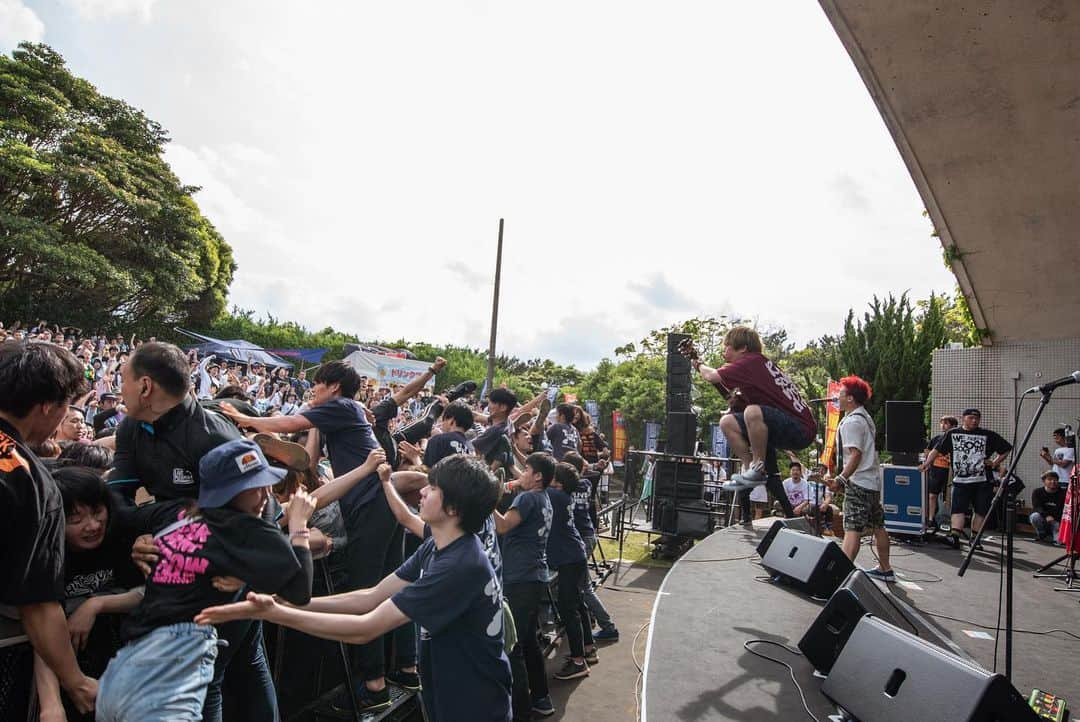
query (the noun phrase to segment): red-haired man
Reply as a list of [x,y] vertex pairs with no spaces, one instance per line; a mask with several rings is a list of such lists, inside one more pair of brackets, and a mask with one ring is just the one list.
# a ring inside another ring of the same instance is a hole
[[845,415],[838,428],[837,459],[840,472],[833,477],[831,486],[844,485],[843,523],[844,531],[842,549],[853,563],[859,551],[861,536],[867,528],[872,529],[879,562],[878,567],[865,571],[870,576],[888,582],[895,582],[896,578],[889,561],[890,541],[884,525],[884,513],[881,501],[880,468],[875,444],[876,426],[871,416],[864,407],[872,392],[870,385],[858,376],[848,376],[841,379],[838,402]]

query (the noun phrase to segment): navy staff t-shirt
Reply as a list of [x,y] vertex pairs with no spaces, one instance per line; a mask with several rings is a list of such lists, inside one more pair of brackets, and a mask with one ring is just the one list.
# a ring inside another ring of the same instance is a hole
[[503,578],[505,584],[547,581],[547,559],[546,554],[548,538],[552,525],[553,510],[549,498],[542,490],[519,493],[512,502],[510,510],[517,509],[521,519],[519,524],[503,536]]
[[451,431],[438,434],[431,437],[426,446],[423,462],[430,469],[442,459],[455,454],[473,454],[473,447],[464,434],[458,431]]
[[546,492],[551,504],[553,512],[551,529],[547,546],[547,561],[549,568],[556,569],[564,565],[586,561],[586,552],[583,542],[574,524],[573,513],[574,500],[565,491],[549,487]]
[[568,452],[580,452],[581,448],[580,434],[576,428],[569,424],[561,423],[554,423],[547,430],[547,437],[551,444],[552,452],[557,461],[561,461]]
[[[363,464],[372,450],[379,448],[379,444],[360,404],[352,399],[337,397],[299,413],[317,428],[324,437],[332,469],[336,478]],[[341,498],[340,505],[346,515],[372,501],[380,490],[380,484],[377,473],[373,473],[358,483]]]
[[511,675],[509,662],[503,649],[504,638],[501,588],[477,535],[464,534],[441,550],[430,537],[396,572],[397,576],[411,584],[391,597],[396,607],[419,626],[419,661],[424,705],[429,722],[448,722],[452,720],[475,720],[481,722],[507,722],[510,718]]

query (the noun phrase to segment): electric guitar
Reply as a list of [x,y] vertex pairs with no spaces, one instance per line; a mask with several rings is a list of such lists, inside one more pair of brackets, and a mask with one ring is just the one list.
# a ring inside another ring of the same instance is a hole
[[[729,401],[729,408],[723,413],[740,412],[744,411],[748,403],[739,388],[729,389],[719,381],[711,382],[725,400]],[[700,361],[700,354],[694,345],[692,340],[688,338],[680,342],[678,346],[678,352],[687,358],[691,361]]]

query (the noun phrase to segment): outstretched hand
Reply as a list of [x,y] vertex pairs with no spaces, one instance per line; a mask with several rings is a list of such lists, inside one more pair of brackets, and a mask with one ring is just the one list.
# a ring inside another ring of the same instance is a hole
[[246,601],[230,604],[205,608],[195,616],[194,622],[198,624],[214,625],[242,619],[265,619],[275,607],[276,603],[271,595],[249,592]]
[[420,449],[410,442],[402,440],[397,447],[400,454],[411,462],[411,463],[418,464],[421,457]]

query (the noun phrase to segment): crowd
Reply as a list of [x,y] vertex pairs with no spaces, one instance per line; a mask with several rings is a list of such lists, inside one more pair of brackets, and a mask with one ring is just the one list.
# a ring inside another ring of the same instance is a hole
[[597,539],[597,478],[607,462],[606,442],[580,407],[554,403],[545,391],[522,404],[508,388],[493,389],[482,408],[468,398],[476,384],[466,383],[423,404],[416,396],[446,365],[442,358],[405,387],[377,390],[343,361],[320,365],[312,377],[212,358],[196,358],[168,343],[92,335],[41,324],[5,330],[0,357],[0,510],[14,541],[3,551],[0,605],[20,619],[34,649],[34,700],[42,720],[78,719],[95,709],[98,720],[278,719],[280,696],[269,673],[262,621],[347,644],[355,684],[332,703],[342,709],[379,710],[390,705],[388,682],[420,692],[428,720],[522,720],[554,713],[540,648],[542,603],[553,581],[570,654],[554,679],[584,679],[598,659],[597,643],[618,640],[618,630],[594,590],[587,564]]

